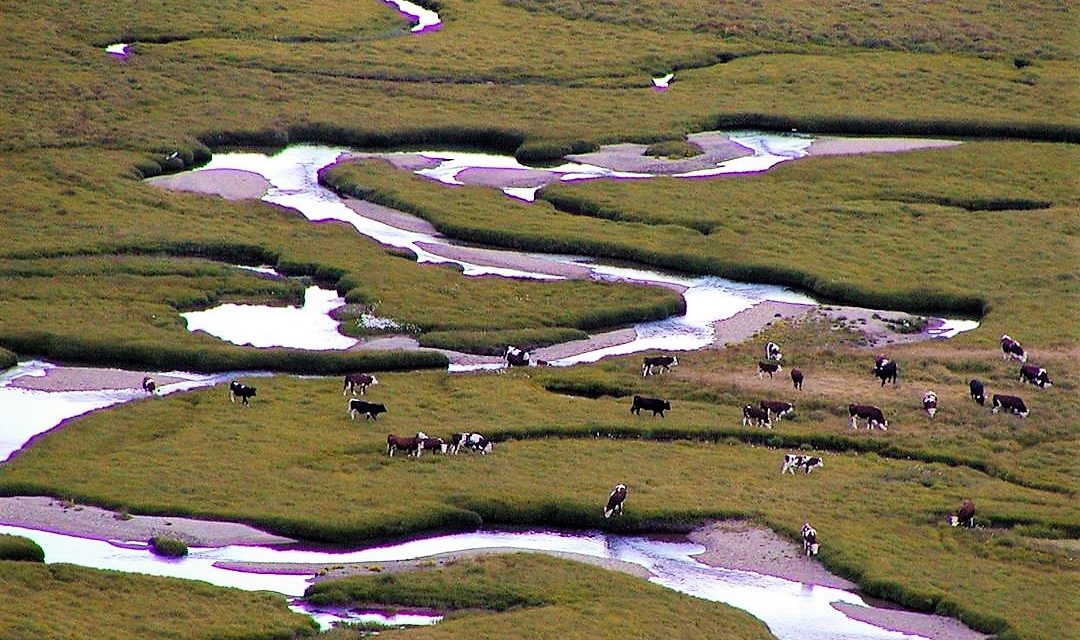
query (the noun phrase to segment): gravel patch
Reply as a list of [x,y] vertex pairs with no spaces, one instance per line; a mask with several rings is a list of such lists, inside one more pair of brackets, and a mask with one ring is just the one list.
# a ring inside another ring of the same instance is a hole
[[143,379],[148,376],[153,378],[158,386],[181,382],[187,379],[150,372],[113,369],[102,369],[75,367],[53,367],[45,370],[45,376],[23,376],[12,381],[10,386],[24,389],[54,392],[63,391],[91,391],[129,389],[141,389]]

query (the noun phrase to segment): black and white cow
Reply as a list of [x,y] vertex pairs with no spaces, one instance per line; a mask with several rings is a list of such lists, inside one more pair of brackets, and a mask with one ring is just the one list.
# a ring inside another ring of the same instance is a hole
[[922,404],[923,408],[932,419],[937,411],[938,401],[936,394],[933,390],[928,390],[923,397]]
[[237,381],[232,381],[230,384],[230,401],[235,402],[237,398],[240,398],[243,405],[250,406],[249,399],[256,396],[256,388],[254,387],[245,385]]
[[1044,368],[1034,365],[1023,364],[1019,371],[1019,380],[1039,387],[1041,390],[1053,384],[1047,372]]
[[617,484],[611,492],[605,507],[603,513],[605,519],[609,518],[614,514],[622,515],[623,511],[623,505],[627,496],[628,490],[627,486],[623,484]]
[[781,365],[777,362],[759,361],[758,368],[758,378],[762,380],[766,372],[771,379],[774,375],[774,374],[783,370]]
[[1029,411],[1024,401],[1019,397],[1010,395],[994,394],[992,397],[992,413],[997,413],[999,409],[1003,409],[1020,417],[1025,418],[1029,415]]
[[881,379],[881,386],[884,387],[886,382],[890,380],[895,388],[898,378],[898,367],[896,362],[889,359],[880,354],[875,361],[874,375]]
[[150,394],[154,394],[157,389],[157,385],[154,379],[148,376],[143,378],[141,385],[142,389],[146,392]]
[[746,426],[753,423],[759,426],[766,427],[771,429],[772,427],[769,417],[768,410],[748,404],[743,407],[743,414],[742,425]]
[[351,393],[356,396],[356,389],[359,388],[361,396],[366,394],[366,389],[370,386],[378,385],[379,381],[374,376],[364,373],[351,373],[344,376],[343,395]]
[[462,432],[453,434],[451,440],[449,447],[449,452],[454,455],[458,454],[462,447],[479,452],[483,455],[486,455],[492,451],[493,443],[479,433]]
[[351,419],[355,420],[358,415],[364,415],[366,419],[377,420],[377,415],[388,412],[386,408],[383,404],[370,403],[363,400],[355,399],[348,400],[348,412]]
[[803,372],[799,369],[791,369],[790,375],[793,383],[794,388],[797,390],[801,390],[803,385],[804,377]]
[[805,522],[802,528],[802,538],[804,554],[808,557],[817,555],[819,547],[816,530],[811,526],[809,522]]
[[669,401],[657,398],[643,397],[635,394],[632,401],[631,413],[639,415],[642,409],[653,412],[654,417],[658,415],[664,418],[664,411],[672,409]]
[[887,430],[888,422],[885,418],[881,409],[875,406],[869,405],[865,405],[849,404],[849,414],[851,421],[851,427],[857,430],[857,419],[861,418],[867,420],[867,429],[872,429],[875,424],[883,430]]
[[1022,363],[1026,363],[1027,359],[1027,355],[1020,343],[1004,333],[1000,339],[1001,348],[1003,355],[1003,359],[1007,360],[1011,357]]
[[782,469],[782,475],[790,470],[794,476],[800,467],[805,469],[805,474],[810,474],[814,468],[823,467],[823,461],[820,457],[795,454],[785,454]]
[[783,357],[780,347],[777,343],[770,341],[765,346],[765,360],[780,362]]
[[763,400],[759,404],[760,408],[775,416],[777,420],[782,420],[784,416],[793,414],[793,404],[781,401]]
[[678,365],[678,361],[676,356],[657,356],[653,357],[647,357],[643,358],[642,375],[644,377],[658,373],[664,373],[668,371],[673,367]]
[[975,506],[972,500],[965,498],[962,504],[957,510],[956,514],[949,516],[948,520],[950,525],[954,527],[959,526],[974,527]]
[[530,353],[521,349],[508,345],[504,353],[504,359],[509,367],[520,366],[529,366],[531,357]]
[[422,432],[419,432],[417,437],[418,441],[417,447],[418,455],[424,451],[430,451],[434,453],[446,454],[448,451],[448,446],[442,438],[428,436]]
[[985,406],[985,392],[984,385],[979,379],[972,379],[969,383],[970,397],[981,406]]

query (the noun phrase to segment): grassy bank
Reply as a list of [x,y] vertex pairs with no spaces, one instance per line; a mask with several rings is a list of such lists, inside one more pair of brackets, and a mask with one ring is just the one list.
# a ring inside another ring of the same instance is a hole
[[18,536],[0,534],[0,560],[7,561],[44,562],[44,553],[40,546],[32,540]]
[[637,578],[570,561],[533,554],[514,554],[457,561],[450,567],[395,575],[357,577],[318,583],[309,589],[305,599],[317,604],[383,604],[430,607],[450,614],[436,626],[409,633],[423,638],[519,638],[616,639],[634,637],[685,639],[697,638],[762,639],[774,637],[761,622],[726,605],[687,596]]

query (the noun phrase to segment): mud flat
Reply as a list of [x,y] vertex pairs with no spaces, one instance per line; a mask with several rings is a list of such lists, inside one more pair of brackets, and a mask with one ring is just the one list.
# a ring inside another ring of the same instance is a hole
[[150,177],[146,182],[165,189],[219,196],[227,200],[258,199],[266,193],[271,185],[267,179],[257,173],[233,169],[209,169],[202,171],[188,172],[172,175]]
[[41,391],[92,391],[126,389],[141,389],[144,377],[152,377],[158,386],[188,381],[187,379],[150,372],[76,367],[52,367],[44,370],[44,376],[23,376],[12,381],[10,386],[25,389]]

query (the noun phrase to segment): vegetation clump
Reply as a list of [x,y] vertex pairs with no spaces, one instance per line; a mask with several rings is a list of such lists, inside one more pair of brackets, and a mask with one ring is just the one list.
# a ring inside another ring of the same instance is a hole
[[44,562],[44,551],[36,542],[28,538],[12,535],[0,534],[0,560],[35,562]]
[[188,555],[189,550],[187,545],[184,541],[174,537],[158,535],[151,538],[149,543],[152,551],[156,554],[161,556],[174,558],[181,557]]
[[646,148],[644,154],[648,156],[670,158],[688,158],[700,155],[704,152],[699,145],[685,140],[662,141],[651,145]]

